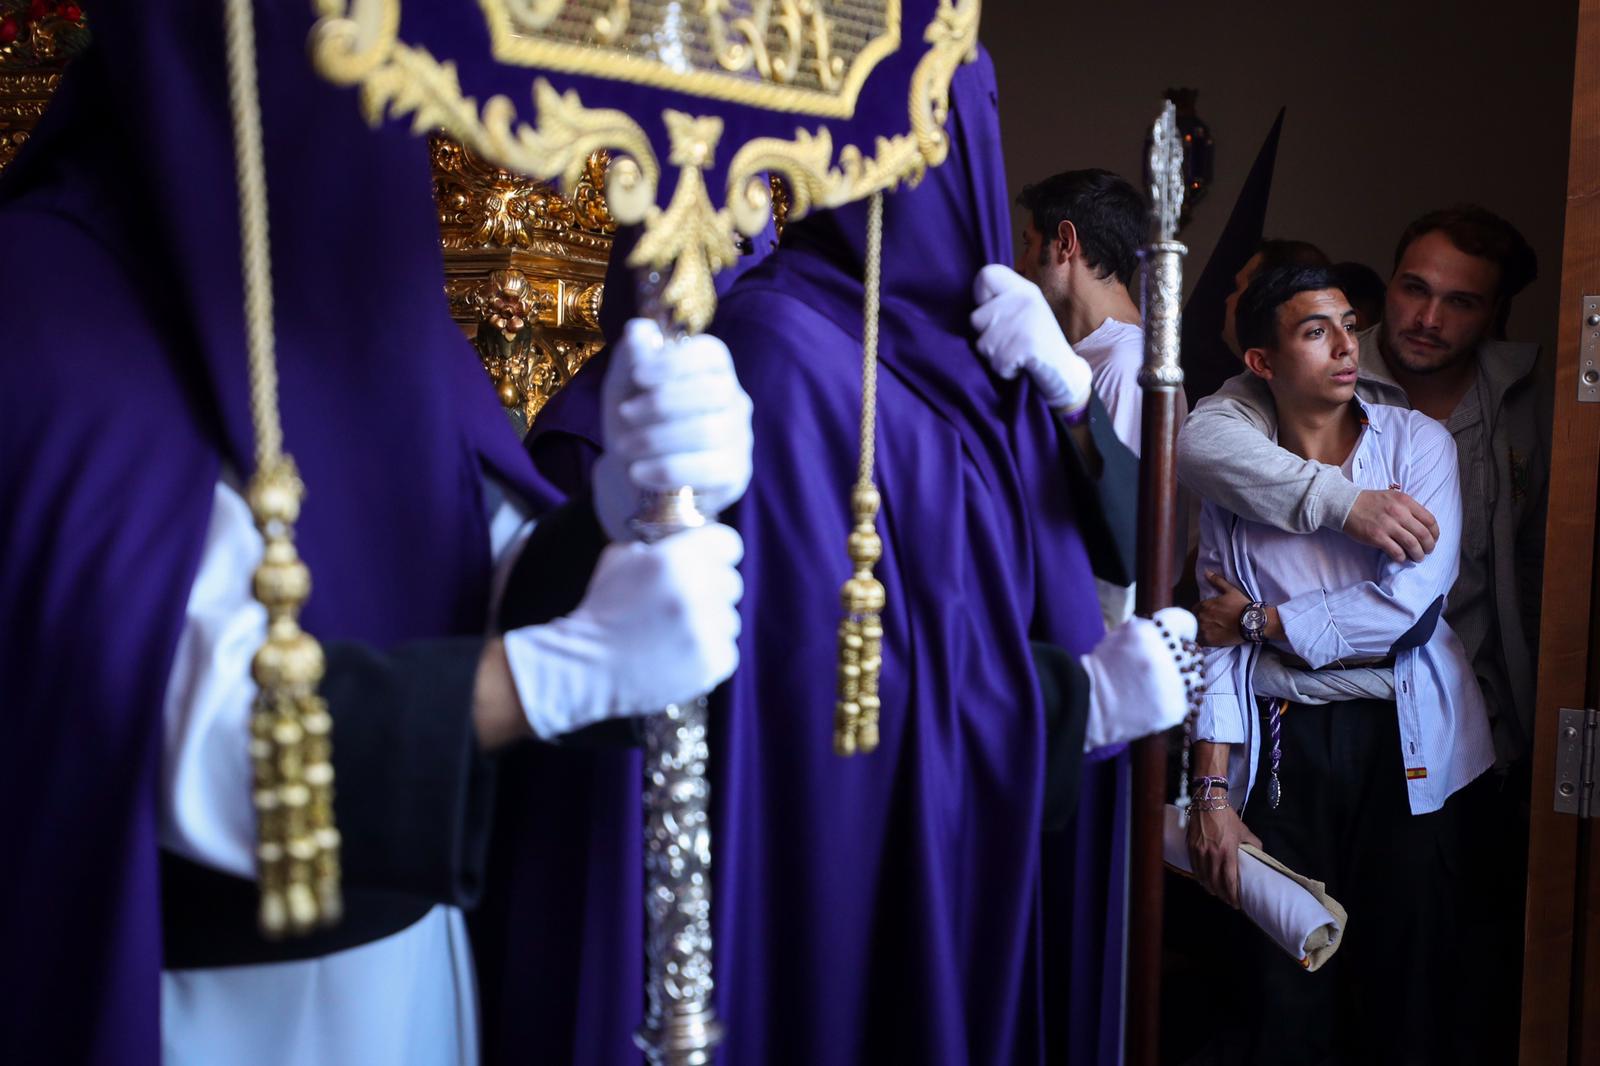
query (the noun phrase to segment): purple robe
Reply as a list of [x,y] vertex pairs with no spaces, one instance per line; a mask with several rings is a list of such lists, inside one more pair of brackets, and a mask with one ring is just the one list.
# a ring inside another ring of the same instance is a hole
[[[1063,432],[1027,382],[999,382],[973,350],[971,280],[982,264],[1011,260],[992,71],[985,55],[955,78],[951,160],[886,203],[878,454],[885,556],[877,571],[887,588],[881,748],[873,755],[841,760],[831,752],[839,586],[850,573],[845,548],[859,414],[864,206],[794,224],[778,252],[730,287],[710,330],[727,340],[756,407],[755,481],[727,518],[745,537],[742,667],[714,697],[712,749],[717,1007],[727,1031],[724,1063],[965,1064],[1116,1061],[1120,1024],[1122,838],[1111,812],[1122,761],[1089,769],[1077,831],[1041,836],[1044,734],[1029,638],[1085,652],[1102,633],[1089,567],[1060,471]],[[501,872],[477,924],[479,955],[501,948],[484,970],[485,1050],[491,1062],[556,1061],[595,1066],[638,1062],[629,1034],[643,1016],[638,757],[629,753],[541,752],[501,806]],[[581,491],[584,451],[598,435],[598,360],[540,414],[531,448],[548,473]]]
[[[237,214],[220,4],[155,0],[94,4],[94,44],[72,67],[42,126],[0,184],[0,270],[12,311],[0,316],[0,777],[10,831],[0,908],[5,980],[0,1002],[0,1061],[155,1064],[159,1056],[158,776],[164,691],[222,464],[248,476],[252,468]],[[317,80],[304,55],[313,10],[298,0],[256,4],[285,440],[309,488],[297,540],[316,585],[302,620],[313,636],[387,646],[407,640],[483,631],[490,565],[483,473],[536,498],[542,491],[469,347],[448,316],[425,145],[401,131],[369,132],[352,97]]]

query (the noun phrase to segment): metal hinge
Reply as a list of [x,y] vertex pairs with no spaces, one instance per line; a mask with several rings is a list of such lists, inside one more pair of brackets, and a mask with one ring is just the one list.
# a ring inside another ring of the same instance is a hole
[[1557,813],[1573,814],[1586,819],[1592,817],[1596,777],[1597,734],[1600,730],[1600,716],[1595,709],[1562,708],[1559,713],[1554,805]]
[[1584,295],[1583,300],[1583,318],[1580,335],[1580,362],[1578,380],[1578,402],[1583,403],[1600,403],[1600,295]]

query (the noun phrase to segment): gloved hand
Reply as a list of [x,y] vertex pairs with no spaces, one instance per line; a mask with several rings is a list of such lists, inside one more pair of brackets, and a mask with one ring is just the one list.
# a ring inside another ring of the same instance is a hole
[[735,502],[749,485],[752,457],[751,401],[737,381],[729,351],[720,339],[702,334],[667,344],[657,324],[645,319],[630,320],[613,349],[603,388],[603,430],[605,450],[592,472],[596,513],[612,541],[633,539],[628,524],[644,491],[671,491],[687,486],[695,492],[701,509],[714,514]]
[[1073,351],[1039,287],[1006,266],[993,264],[982,267],[975,279],[973,289],[978,306],[969,319],[979,334],[977,346],[997,374],[1008,380],[1026,370],[1052,408],[1065,414],[1075,414],[1087,404],[1092,391],[1092,374],[1089,365]]
[[611,544],[602,554],[583,600],[572,613],[548,623],[509,631],[504,638],[506,654],[522,709],[536,735],[549,740],[604,719],[653,711],[711,690],[732,674],[738,662],[739,615],[736,608],[744,587],[736,567],[742,556],[742,539],[731,527],[714,524],[678,533],[654,544]]
[[1151,619],[1132,618],[1108,632],[1090,653],[1079,658],[1090,678],[1091,693],[1084,747],[1087,751],[1167,730],[1181,723],[1189,711],[1181,665],[1198,660],[1198,654],[1184,651],[1181,641],[1194,641],[1198,627],[1193,615],[1180,608],[1166,608],[1155,613],[1179,646],[1174,652]]

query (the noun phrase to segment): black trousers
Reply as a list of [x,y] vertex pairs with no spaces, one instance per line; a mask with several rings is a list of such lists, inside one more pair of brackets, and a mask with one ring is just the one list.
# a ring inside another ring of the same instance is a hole
[[1233,987],[1241,992],[1215,1061],[1264,1066],[1347,1064],[1407,1066],[1458,1061],[1451,1018],[1456,986],[1459,843],[1455,803],[1423,816],[1410,813],[1395,704],[1363,699],[1318,706],[1293,704],[1282,718],[1281,803],[1275,810],[1267,803],[1267,732],[1263,718],[1261,769],[1242,817],[1268,852],[1293,869],[1324,882],[1350,914],[1343,942],[1336,956],[1315,973],[1307,973],[1258,931],[1243,921]]

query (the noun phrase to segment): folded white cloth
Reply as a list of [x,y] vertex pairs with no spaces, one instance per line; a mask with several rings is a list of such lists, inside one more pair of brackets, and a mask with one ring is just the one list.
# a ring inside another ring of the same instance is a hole
[[[1327,894],[1324,884],[1296,873],[1249,844],[1240,846],[1239,866],[1241,910],[1272,940],[1310,972],[1319,969],[1337,950],[1347,923],[1347,913],[1339,903]],[[1187,814],[1175,804],[1166,806],[1162,854],[1167,865],[1192,877],[1186,834]]]

